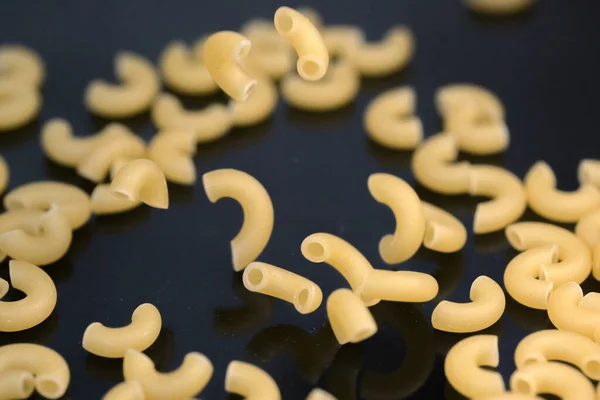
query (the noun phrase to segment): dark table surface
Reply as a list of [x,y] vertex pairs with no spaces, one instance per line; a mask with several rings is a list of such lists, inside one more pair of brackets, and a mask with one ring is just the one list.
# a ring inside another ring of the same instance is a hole
[[[396,268],[431,272],[440,282],[438,299],[422,305],[387,303],[372,307],[381,331],[363,343],[337,348],[322,307],[308,316],[299,315],[288,303],[246,292],[231,266],[229,244],[241,224],[241,211],[232,199],[210,205],[199,182],[192,188],[170,185],[171,207],[166,212],[145,207],[121,215],[96,217],[75,233],[72,247],[64,259],[46,268],[58,286],[57,308],[43,324],[22,333],[0,333],[0,345],[16,342],[36,342],[52,347],[65,357],[73,373],[66,399],[96,399],[122,379],[121,362],[89,355],[80,345],[86,325],[96,320],[114,326],[126,325],[136,305],[151,301],[162,313],[164,327],[156,343],[147,351],[162,372],[178,367],[187,351],[205,353],[215,365],[215,374],[201,397],[208,400],[228,398],[223,389],[225,367],[233,359],[250,361],[269,371],[279,384],[284,399],[303,399],[313,386],[321,386],[343,399],[427,399],[460,398],[446,383],[443,370],[444,354],[464,336],[433,331],[429,315],[439,300],[467,301],[470,284],[482,273],[502,284],[503,267],[515,254],[501,232],[477,237],[470,233],[465,250],[449,256],[423,251]],[[407,70],[385,79],[363,80],[360,94],[351,106],[321,116],[294,110],[281,102],[271,120],[251,129],[237,129],[217,143],[199,146],[195,161],[199,174],[218,168],[238,168],[256,177],[269,191],[277,214],[273,235],[260,260],[298,272],[319,283],[325,295],[346,283],[330,266],[308,263],[300,253],[301,240],[317,230],[337,234],[355,245],[378,268],[386,268],[376,250],[380,237],[395,227],[391,212],[371,198],[365,184],[370,173],[388,172],[415,183],[409,166],[411,153],[385,150],[368,141],[361,127],[362,113],[368,102],[385,89],[404,84],[415,86],[419,98],[418,111],[428,136],[442,127],[433,105],[434,89],[449,82],[472,81],[495,90],[506,105],[512,146],[505,154],[487,158],[463,157],[475,162],[502,165],[521,176],[540,158],[555,168],[561,189],[576,189],[576,164],[583,157],[600,157],[598,118],[600,83],[599,29],[600,3],[596,0],[542,0],[529,13],[500,21],[471,15],[457,0],[333,1],[306,0],[302,4],[317,7],[327,22],[357,24],[364,28],[370,39],[378,39],[391,24],[404,23],[412,27],[417,39],[417,55]],[[39,50],[47,65],[44,106],[39,119],[25,128],[0,136],[0,151],[12,167],[10,188],[35,180],[52,179],[74,183],[90,191],[94,186],[71,171],[46,161],[39,145],[39,129],[51,117],[66,117],[79,135],[94,133],[108,122],[91,116],[82,105],[83,89],[92,78],[112,78],[112,60],[118,50],[132,50],[155,60],[168,41],[177,38],[191,41],[207,32],[236,28],[253,17],[271,18],[278,1],[133,0],[75,1],[1,0],[0,5],[0,42],[19,42]],[[517,342],[530,332],[551,326],[545,312],[524,308],[507,296],[507,308],[501,320],[485,332],[500,335],[501,372],[506,379],[514,369],[512,355]],[[470,229],[477,198],[439,196],[416,185],[421,197],[454,212]],[[146,140],[156,132],[147,115],[125,121]],[[187,105],[201,106],[214,101],[226,101],[222,95],[205,99],[184,99]],[[600,290],[600,286],[590,280],[583,285],[586,290]],[[0,267],[0,277],[8,277],[6,261]],[[523,220],[540,219],[528,211]]]

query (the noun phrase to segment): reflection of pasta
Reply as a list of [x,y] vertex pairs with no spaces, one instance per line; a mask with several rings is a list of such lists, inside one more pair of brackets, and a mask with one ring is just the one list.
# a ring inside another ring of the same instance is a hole
[[188,132],[167,132],[158,134],[151,141],[148,148],[148,158],[157,163],[164,174],[167,180],[180,184],[189,185],[193,185],[196,180],[196,169],[192,157],[196,150],[196,139],[195,134]]
[[241,271],[251,262],[255,260],[265,248],[270,238],[273,229],[274,213],[272,202],[267,192],[260,182],[245,172],[232,169],[222,169],[212,171],[203,175],[203,185],[208,198],[213,203],[224,197],[234,198],[242,207],[244,218],[241,230],[231,242],[231,247],[233,267],[235,271]]
[[377,331],[377,325],[369,310],[355,293],[348,289],[338,289],[330,294],[326,305],[328,317],[333,331],[337,339],[340,344],[353,343],[358,343],[374,335]]
[[34,383],[34,377],[31,372],[19,369],[0,372],[0,399],[4,400],[17,399],[24,399],[28,398],[32,395],[35,388]]
[[180,101],[174,96],[167,94],[162,94],[156,101],[152,109],[152,117],[155,124],[160,130],[179,131],[190,131],[196,133],[196,140],[200,143],[213,141],[222,137],[229,132],[232,124],[232,114],[230,109],[224,105],[220,104],[213,104],[199,111],[189,111],[184,109]]
[[143,57],[130,52],[120,52],[115,58],[115,75],[124,83],[120,85],[114,85],[101,80],[94,80],[87,87],[85,93],[85,103],[87,108],[95,114],[109,118],[120,118],[132,116],[141,113],[149,108],[158,93],[160,86],[160,81],[153,65]]
[[326,27],[323,31],[323,39],[330,55],[330,57],[347,55],[352,47],[352,44],[356,42],[364,42],[365,40],[363,32],[359,27],[350,25],[332,25]]
[[281,83],[281,93],[286,102],[297,108],[317,112],[328,111],[341,108],[351,103],[357,96],[360,86],[360,77],[355,68],[348,62],[341,60],[329,68],[328,74],[320,82],[308,82],[293,74],[288,75],[284,77]]
[[90,197],[91,203],[91,211],[98,215],[109,214],[115,214],[131,210],[137,207],[143,203],[139,199],[135,201],[131,201],[125,198],[120,198],[113,195],[110,184],[100,184],[95,187]]
[[505,111],[502,103],[498,96],[486,88],[472,84],[450,84],[442,87],[437,90],[435,96],[436,107],[439,113],[445,117],[458,113],[467,108],[474,108],[478,113],[473,117],[483,121],[501,121],[505,119]]
[[413,115],[415,111],[416,95],[414,90],[410,87],[399,87],[384,92],[379,95],[370,102],[365,111],[363,121],[364,128],[370,138],[382,146],[394,149],[413,149],[422,141],[423,133],[423,128],[420,118]]
[[8,184],[9,180],[9,167],[4,157],[0,156],[0,194],[2,194],[5,190]]
[[248,290],[268,295],[281,299],[293,304],[297,311],[302,314],[307,314],[316,310],[320,305],[322,301],[322,292],[319,286],[307,279],[290,271],[268,264],[260,262],[251,262],[245,269],[243,275],[243,281],[244,285]]
[[52,280],[45,271],[35,265],[21,261],[11,260],[9,264],[9,272],[13,288],[17,289],[25,293],[26,297],[20,300],[12,302],[0,302],[0,332],[12,332],[26,330],[41,323],[51,314],[55,307],[57,298],[56,288]]
[[560,261],[546,266],[544,276],[544,280],[553,281],[555,288],[563,283],[573,281],[579,283],[583,282],[589,275],[591,270],[591,257],[590,252],[585,243],[571,232],[563,228],[549,224],[537,222],[519,222],[508,226],[505,230],[505,234],[512,247],[520,251],[540,246],[554,244],[558,245],[558,257]]
[[515,363],[518,369],[522,368],[533,363],[547,362],[553,360],[562,361],[576,366],[584,372],[590,379],[597,380],[600,378],[600,346],[585,336],[571,332],[551,329],[535,332],[530,334],[520,341],[515,351]]
[[123,370],[125,381],[137,381],[142,385],[146,399],[151,400],[174,399],[186,399],[197,394],[202,391],[212,377],[213,371],[213,366],[209,359],[200,353],[194,352],[188,353],[178,369],[169,373],[161,373],[156,371],[154,364],[150,358],[144,354],[132,349],[126,351],[123,363]]
[[145,397],[143,389],[139,382],[135,381],[130,381],[126,382],[123,382],[119,384],[112,388],[109,392],[105,394],[102,400],[145,400]]
[[137,159],[130,162],[121,168],[113,179],[110,185],[113,195],[134,202],[138,200],[152,207],[164,209],[168,209],[169,203],[168,189],[165,176],[160,168],[154,161],[146,159]]
[[576,282],[569,282],[557,287],[548,298],[548,316],[550,320],[558,329],[578,333],[593,339],[595,330],[600,324],[600,310],[589,307],[585,307],[580,304],[585,298],[581,288]]
[[600,188],[600,160],[588,159],[584,159],[580,161],[578,169],[578,178],[581,185],[590,183]]
[[334,396],[327,392],[319,388],[314,388],[309,394],[306,399],[307,400],[337,400]]
[[586,377],[573,367],[557,362],[548,362],[546,363],[535,363],[520,368],[513,373],[510,379],[510,386],[512,391],[524,394],[534,395],[542,393],[555,395],[564,400],[593,400],[595,396],[593,384]]
[[454,345],[446,355],[444,366],[444,370],[449,383],[460,393],[469,398],[476,398],[488,396],[498,395],[504,392],[505,388],[504,382],[502,376],[497,372],[488,370],[481,368],[482,366],[495,367],[499,366],[498,337],[493,335],[476,335],[465,338]]
[[548,265],[555,264],[558,260],[558,245],[546,245],[532,248],[518,255],[509,262],[504,272],[504,283],[507,291],[517,302],[531,308],[545,310],[547,307],[547,301],[553,289],[554,285],[552,281],[545,280],[546,269]]
[[388,301],[409,302],[426,302],[431,300],[437,296],[439,288],[437,282],[433,276],[424,273],[411,271],[401,271],[373,270],[367,277],[365,281],[356,292],[360,295],[362,299],[367,299],[367,303],[371,299],[379,299]]
[[444,210],[438,207],[422,201],[423,213],[426,224],[423,242],[424,247],[438,252],[449,253],[458,251],[464,247],[467,239],[467,233],[465,227],[456,217]]
[[17,129],[25,125],[34,119],[38,114],[42,105],[42,98],[37,88],[24,85],[16,81],[0,81],[0,132]]
[[247,400],[281,400],[281,395],[277,385],[270,375],[263,370],[253,365],[239,361],[231,361],[227,368],[225,379],[225,390],[230,393],[238,394]]
[[222,31],[213,34],[206,40],[203,50],[204,61],[207,69],[215,82],[224,92],[236,101],[245,101],[256,84],[256,80],[251,77],[245,72],[240,63],[249,54],[251,47],[250,40],[237,32],[229,31]]
[[127,349],[133,349],[139,351],[143,351],[152,345],[157,338],[161,330],[162,322],[160,313],[156,307],[148,302],[137,307],[133,313],[131,319],[131,324],[124,327],[116,328],[109,328],[98,322],[94,322],[87,327],[84,333],[82,343],[83,348],[91,353],[102,357],[113,358],[123,358]]
[[279,7],[276,11],[274,17],[274,24],[276,29],[279,34],[290,42],[298,54],[297,71],[301,78],[308,81],[314,81],[319,80],[324,77],[329,65],[329,55],[322,37],[318,30],[309,19],[294,9],[287,7]]
[[492,279],[486,276],[480,276],[471,284],[470,295],[471,303],[455,303],[444,300],[437,305],[432,314],[432,323],[434,328],[440,330],[448,332],[461,333],[476,332],[489,327],[499,320],[503,313],[505,308],[505,297],[502,288]]
[[161,54],[159,62],[160,71],[167,85],[178,92],[190,95],[201,95],[213,93],[219,88],[210,75],[203,60],[203,48],[205,40],[203,37],[197,41],[191,49],[182,41],[174,41],[168,44],[165,49]]
[[34,88],[41,87],[45,78],[45,67],[40,55],[30,48],[20,45],[2,45],[0,48],[0,82],[9,81],[16,82]]
[[465,4],[474,11],[485,14],[500,15],[506,15],[520,12],[530,7],[534,4],[534,0],[464,0]]
[[60,212],[64,214],[73,229],[77,229],[84,225],[90,219],[90,199],[86,192],[79,188],[67,183],[51,181],[39,181],[22,185],[10,191],[4,198],[3,202],[4,206],[8,211],[26,209],[49,210],[52,205],[56,205]]
[[70,379],[70,372],[67,364],[60,354],[49,348],[36,344],[20,343],[0,346],[0,375],[4,375],[8,371],[20,370],[29,372],[35,376],[35,388],[38,393],[44,397],[50,399],[58,399],[65,393],[68,387]]
[[229,109],[231,113],[232,122],[234,126],[249,126],[257,124],[265,120],[272,115],[277,105],[278,99],[278,95],[277,88],[273,82],[267,78],[262,78],[257,80],[256,86],[246,101],[242,102],[231,100],[229,104]]
[[584,184],[577,190],[573,192],[567,192],[556,189],[556,178],[550,166],[544,162],[537,162],[530,169],[525,178],[525,185],[529,202],[529,206],[538,214],[552,221],[565,222],[576,222],[587,213],[600,206],[600,190],[591,184]]
[[469,193],[473,196],[488,196],[494,199],[478,204],[475,213],[473,227],[473,231],[477,234],[488,233],[502,229],[519,219],[524,212],[527,206],[527,195],[520,180],[513,174],[505,169],[489,165],[475,165],[470,168],[469,175]]

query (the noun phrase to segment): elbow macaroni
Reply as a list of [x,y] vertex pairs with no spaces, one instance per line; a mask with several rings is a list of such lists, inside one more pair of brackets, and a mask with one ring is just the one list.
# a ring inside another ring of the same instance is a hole
[[2,45],[0,48],[0,83],[7,81],[17,82],[20,84],[34,88],[42,87],[45,77],[45,67],[42,59],[38,53],[27,47],[20,45]]
[[200,38],[190,50],[183,41],[174,41],[168,44],[165,49],[161,54],[159,62],[160,71],[167,85],[177,92],[189,95],[207,95],[217,91],[218,87],[212,78],[207,68],[203,59],[203,49],[206,38]]
[[113,195],[110,184],[102,184],[97,186],[96,186],[91,195],[91,211],[98,215],[115,214],[125,212],[136,208],[143,203],[139,200],[131,201],[125,198],[120,198]]
[[252,68],[273,79],[279,79],[288,73],[293,69],[295,58],[290,43],[282,37],[279,36],[271,21],[258,19],[252,20],[242,26],[241,33],[245,36],[252,42],[252,51],[246,59]]
[[281,395],[278,386],[271,376],[263,370],[253,365],[239,361],[231,361],[227,368],[225,379],[225,391],[243,396],[247,400],[281,400]]
[[136,381],[129,381],[127,382],[123,382],[119,384],[114,387],[107,393],[105,395],[102,400],[146,400],[143,389],[140,383]]
[[278,95],[277,88],[273,82],[268,78],[262,78],[257,80],[256,86],[245,102],[239,102],[232,99],[229,103],[229,108],[231,121],[234,126],[250,126],[255,125],[267,119],[273,114],[278,102]]
[[462,223],[456,217],[444,210],[438,207],[422,201],[423,215],[425,219],[426,225],[423,241],[424,247],[438,252],[449,253],[455,252],[461,250],[465,245],[467,238],[467,234],[466,229]]
[[463,108],[458,109],[451,114],[444,116],[444,129],[456,137],[458,146],[462,151],[477,155],[492,155],[504,151],[508,148],[510,141],[510,135],[506,123],[502,120],[486,120],[484,114],[475,106],[470,104],[466,104]]
[[4,157],[0,156],[0,194],[2,194],[5,190],[9,182],[10,169]]
[[26,399],[30,397],[35,389],[34,377],[31,372],[19,369],[0,372],[0,400],[22,399]]
[[314,388],[309,394],[306,399],[307,400],[337,400],[334,396],[327,392],[321,389],[317,388]]
[[165,176],[160,168],[154,161],[147,159],[136,159],[123,166],[117,173],[110,184],[111,190],[114,196],[134,202],[138,200],[154,208],[167,209],[169,205],[168,189]]
[[435,94],[435,102],[438,113],[444,117],[450,116],[459,113],[466,108],[472,108],[478,111],[475,116],[478,120],[489,121],[501,121],[505,119],[505,110],[503,105],[498,96],[488,89],[483,87],[472,84],[458,84],[446,85],[438,89]]
[[592,250],[592,274],[596,279],[600,279],[600,209],[587,213],[577,224],[575,230],[576,235],[584,241]]
[[432,300],[437,296],[439,289],[436,279],[430,275],[424,273],[411,271],[397,271],[379,270],[375,269],[368,274],[364,282],[357,291],[362,299],[366,299],[366,303],[379,300],[403,302],[426,302]]
[[332,25],[326,27],[323,31],[322,37],[330,55],[330,57],[338,56],[347,57],[349,52],[352,47],[353,43],[360,43],[365,41],[364,33],[359,27],[350,25]]
[[148,149],[148,158],[156,163],[160,168],[164,174],[167,180],[184,185],[193,185],[196,181],[196,169],[192,157],[196,151],[196,135],[189,132],[167,132],[157,134],[150,143]]
[[39,114],[42,104],[42,97],[37,88],[29,86],[17,81],[0,81],[0,132],[18,129],[24,126],[30,122]]
[[589,183],[595,185],[596,187],[600,187],[600,160],[588,159],[584,159],[580,161],[578,169],[578,178],[581,185],[587,184]]
[[377,325],[372,315],[367,307],[355,293],[348,289],[338,289],[330,294],[326,304],[327,312],[331,327],[338,341],[342,345],[348,343],[358,343],[374,335],[377,331]]
[[585,303],[582,288],[575,282],[569,282],[555,288],[548,300],[548,316],[550,320],[558,329],[578,333],[583,335],[591,339],[595,339],[595,332],[600,324],[600,310],[594,308],[582,306],[581,302]]
[[510,378],[510,386],[512,391],[524,394],[535,395],[540,393],[553,394],[564,400],[594,400],[595,396],[593,385],[587,378],[573,367],[557,362],[549,362],[545,363],[536,363],[528,365],[515,371]]

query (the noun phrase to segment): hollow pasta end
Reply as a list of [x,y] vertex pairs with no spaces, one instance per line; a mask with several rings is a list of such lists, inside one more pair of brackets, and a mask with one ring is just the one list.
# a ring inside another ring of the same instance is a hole
[[326,243],[314,236],[310,236],[304,240],[301,246],[301,251],[305,258],[312,262],[317,263],[321,263],[329,258],[329,249]]
[[41,376],[37,375],[35,382],[35,386],[38,393],[44,397],[51,399],[56,399],[60,397],[64,394],[65,388],[62,388],[61,386],[54,378],[50,377]]

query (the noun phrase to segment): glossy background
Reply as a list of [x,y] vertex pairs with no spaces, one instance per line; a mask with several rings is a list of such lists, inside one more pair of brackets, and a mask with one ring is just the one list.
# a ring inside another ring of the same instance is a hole
[[[160,309],[164,323],[159,340],[147,351],[163,372],[178,367],[187,351],[203,351],[214,363],[215,373],[202,399],[228,399],[222,388],[225,369],[231,359],[249,360],[268,370],[279,383],[284,399],[303,399],[315,384],[344,399],[427,399],[460,398],[444,381],[443,354],[463,336],[432,331],[429,320],[432,309],[439,300],[467,301],[470,283],[483,273],[501,282],[506,261],[515,255],[501,233],[470,238],[463,252],[443,256],[426,251],[396,268],[432,272],[440,283],[440,298],[425,305],[381,304],[372,309],[381,330],[372,340],[339,349],[326,322],[324,306],[309,316],[298,315],[290,304],[246,292],[230,264],[229,242],[241,225],[241,210],[231,199],[210,205],[199,183],[193,188],[170,186],[171,207],[167,212],[143,207],[119,216],[96,218],[76,233],[72,248],[63,260],[47,268],[59,290],[57,310],[42,325],[23,333],[0,334],[0,345],[21,341],[41,343],[59,351],[69,362],[73,377],[66,399],[96,399],[122,379],[120,360],[108,360],[89,355],[80,347],[84,328],[94,320],[116,326],[127,324],[135,306],[150,301]],[[326,295],[345,283],[331,267],[306,262],[299,250],[301,240],[312,232],[323,231],[339,235],[359,248],[378,269],[385,267],[376,250],[380,237],[394,228],[391,212],[370,197],[366,185],[368,174],[384,171],[414,182],[409,166],[410,152],[390,152],[369,142],[361,127],[362,112],[369,101],[384,89],[408,83],[416,88],[419,98],[418,112],[429,136],[441,128],[433,104],[434,89],[448,82],[471,81],[494,89],[505,103],[513,142],[505,155],[467,160],[504,165],[522,177],[532,163],[543,158],[555,168],[562,189],[576,189],[576,165],[582,157],[600,157],[600,136],[597,126],[600,60],[598,53],[600,3],[596,0],[542,0],[527,14],[501,21],[478,17],[468,12],[457,0],[333,1],[306,0],[302,4],[316,7],[328,23],[346,23],[362,25],[370,39],[378,39],[391,24],[407,23],[417,35],[417,56],[406,71],[386,79],[364,80],[358,100],[343,110],[322,115],[307,114],[280,104],[274,117],[253,129],[236,130],[215,144],[200,146],[195,160],[199,174],[218,168],[239,168],[257,177],[269,191],[277,214],[273,236],[260,260],[294,270],[318,282]],[[0,151],[12,166],[10,188],[39,179],[58,179],[90,189],[94,187],[70,170],[55,166],[44,158],[38,143],[40,124],[53,116],[69,119],[78,135],[95,132],[107,122],[88,115],[82,103],[83,89],[92,78],[112,78],[112,60],[117,50],[132,50],[155,60],[168,41],[177,37],[190,41],[209,31],[236,28],[252,17],[270,18],[280,2],[272,0],[255,1],[153,0],[55,1],[5,0],[0,1],[0,42],[20,42],[39,50],[47,65],[45,104],[39,120],[24,129],[0,136]],[[526,309],[509,298],[503,319],[485,331],[500,335],[501,359],[500,372],[507,378],[514,368],[512,356],[515,345],[527,333],[550,326],[544,312]],[[470,229],[476,198],[439,196],[417,186],[420,196],[455,213]],[[147,140],[155,133],[147,114],[125,122]],[[208,99],[186,99],[187,106],[226,100],[219,96]],[[7,262],[0,265],[0,276],[7,278]],[[585,290],[600,289],[593,281],[585,283]],[[525,220],[537,219],[529,212]]]

